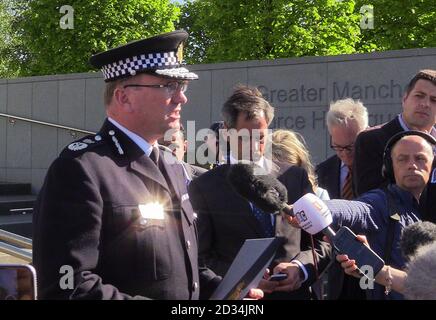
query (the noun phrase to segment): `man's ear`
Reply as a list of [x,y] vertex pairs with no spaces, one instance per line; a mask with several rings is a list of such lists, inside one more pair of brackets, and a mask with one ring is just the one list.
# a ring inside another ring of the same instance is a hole
[[133,111],[132,104],[128,94],[125,92],[127,91],[120,87],[117,87],[114,91],[113,98],[118,106],[123,109],[123,111],[130,113]]
[[185,155],[187,151],[187,145],[188,141],[185,139],[183,143],[183,147],[184,153]]
[[403,95],[402,100],[402,105],[404,109],[404,103],[410,93],[405,92]]

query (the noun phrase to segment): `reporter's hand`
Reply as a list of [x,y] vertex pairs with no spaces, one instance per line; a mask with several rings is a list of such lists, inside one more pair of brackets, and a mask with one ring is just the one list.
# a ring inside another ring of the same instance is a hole
[[283,221],[284,220],[285,220],[291,225],[296,228],[302,228],[299,225],[298,220],[296,218],[289,215],[282,211],[281,213]]
[[356,235],[356,239],[363,243],[367,246],[370,247],[368,242],[366,236],[362,235]]
[[[361,275],[356,264],[356,261],[352,259],[348,259],[350,258],[345,254],[339,254],[336,256],[336,260],[340,263],[342,268],[343,268],[345,273],[354,277],[359,278],[361,277]],[[369,245],[366,236],[361,235],[357,235],[356,238],[358,240],[365,244],[365,245],[369,247]]]
[[359,273],[358,268],[355,262],[355,260],[350,260],[346,254],[337,254],[336,259],[340,264],[345,273],[354,277],[359,278],[362,276]]
[[274,291],[283,291],[287,292],[296,290],[300,288],[303,280],[300,275],[300,267],[294,261],[289,263],[281,263],[277,265],[274,269],[274,273],[283,273],[287,274],[287,278],[285,280],[277,281],[278,285],[275,287]]
[[263,292],[268,294],[273,292],[278,285],[278,281],[270,281],[267,279],[262,279],[259,283],[258,288],[262,290]]

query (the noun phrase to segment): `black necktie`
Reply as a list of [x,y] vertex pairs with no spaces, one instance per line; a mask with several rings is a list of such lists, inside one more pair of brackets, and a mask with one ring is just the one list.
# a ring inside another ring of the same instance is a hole
[[152,150],[149,157],[150,157],[151,160],[157,165],[158,165],[159,157],[159,150],[157,146],[153,146],[152,149]]

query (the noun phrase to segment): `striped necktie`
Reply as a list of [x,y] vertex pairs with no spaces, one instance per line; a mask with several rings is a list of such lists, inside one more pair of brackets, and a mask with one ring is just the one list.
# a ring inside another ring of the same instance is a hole
[[263,230],[266,237],[274,237],[274,230],[271,219],[271,215],[264,212],[260,209],[253,205],[253,213],[260,224]]
[[344,183],[341,193],[341,198],[346,200],[350,200],[354,198],[353,194],[352,185],[352,172],[351,168],[347,168],[349,169],[346,177]]

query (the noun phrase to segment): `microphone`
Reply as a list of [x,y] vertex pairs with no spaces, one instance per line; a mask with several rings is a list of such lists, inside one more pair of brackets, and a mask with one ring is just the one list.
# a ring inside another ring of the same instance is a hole
[[230,167],[227,178],[233,189],[240,195],[247,200],[253,203],[259,208],[267,213],[280,214],[281,211],[293,217],[296,217],[302,229],[313,235],[321,231],[330,238],[334,237],[335,233],[329,226],[332,222],[331,213],[327,206],[317,197],[310,193],[306,194],[291,206],[286,203],[288,199],[287,190],[285,186],[277,179],[268,173],[262,168],[252,163],[238,163]]
[[430,243],[436,241],[436,224],[426,221],[420,221],[408,226],[403,229],[400,240],[400,246],[404,256],[408,259],[416,253],[419,247]]
[[237,163],[239,164],[231,165],[227,177],[228,181],[234,190],[241,196],[250,202],[254,203],[255,206],[267,213],[278,214],[282,211],[292,216],[292,207],[286,204],[288,197],[286,187],[277,179],[270,175],[261,167],[252,163]]
[[430,244],[426,244],[418,248],[415,254],[411,259],[407,266],[407,276],[404,283],[404,295],[407,300],[436,300],[436,279],[431,271],[436,269],[436,242],[431,242]]
[[329,209],[325,203],[319,198],[315,194],[307,193],[302,197],[295,202],[293,206],[293,210],[296,218],[301,228],[309,233],[313,235],[319,232],[321,232],[326,235],[329,239],[333,241],[337,235],[330,227],[333,221],[331,213]]
[[287,191],[284,185],[274,177],[268,174],[258,166],[253,164],[240,164],[230,166],[227,178],[234,190],[244,198],[253,203],[267,213],[271,213],[278,214],[282,211],[291,216],[296,218],[301,228],[307,232],[313,235],[321,232],[329,238],[335,248],[341,253],[347,254],[350,258],[355,260],[359,271],[362,266],[368,265],[372,267],[376,275],[384,265],[384,261],[371,249],[360,241],[356,239],[356,236],[348,227],[342,226],[336,234],[330,226],[333,221],[331,213],[326,204],[314,194],[308,193],[303,196],[291,206],[287,204]]

